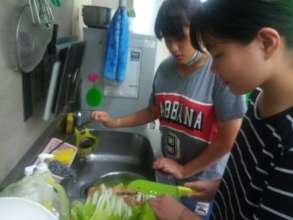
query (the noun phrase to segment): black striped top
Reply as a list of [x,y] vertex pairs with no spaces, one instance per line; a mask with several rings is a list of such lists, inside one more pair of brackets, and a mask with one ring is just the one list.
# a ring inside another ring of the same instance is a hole
[[213,212],[211,219],[216,220],[250,220],[254,219],[265,220],[280,220],[288,219],[293,220],[293,108],[292,108],[268,118],[263,119],[258,116],[256,104],[261,93],[259,89],[254,91],[249,102],[248,112],[244,118],[243,123],[233,149],[218,192],[215,199]]

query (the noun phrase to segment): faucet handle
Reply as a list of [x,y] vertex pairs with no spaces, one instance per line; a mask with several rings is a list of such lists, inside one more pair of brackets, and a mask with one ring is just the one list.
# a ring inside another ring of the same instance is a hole
[[78,111],[74,113],[74,121],[75,127],[79,127],[82,126],[87,123],[91,122],[91,115],[92,111],[88,110],[89,111]]

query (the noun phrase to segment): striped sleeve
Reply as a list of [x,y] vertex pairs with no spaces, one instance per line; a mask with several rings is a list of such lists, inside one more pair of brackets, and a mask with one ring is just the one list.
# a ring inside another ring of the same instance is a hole
[[266,219],[282,220],[286,219],[291,220],[293,219],[293,147],[291,149],[284,153],[282,157],[280,158],[279,162],[275,167],[271,179],[266,183],[267,185],[266,189],[263,193],[263,198],[258,211],[257,215],[259,220],[268,220]]

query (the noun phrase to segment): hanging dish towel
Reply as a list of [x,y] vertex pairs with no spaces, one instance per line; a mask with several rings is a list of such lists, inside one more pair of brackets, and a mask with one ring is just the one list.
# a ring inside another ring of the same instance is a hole
[[115,13],[113,18],[109,26],[107,36],[106,51],[104,69],[104,78],[108,80],[114,80],[118,82],[123,82],[125,78],[127,69],[128,51],[129,39],[128,18],[127,11],[125,7],[120,6]]

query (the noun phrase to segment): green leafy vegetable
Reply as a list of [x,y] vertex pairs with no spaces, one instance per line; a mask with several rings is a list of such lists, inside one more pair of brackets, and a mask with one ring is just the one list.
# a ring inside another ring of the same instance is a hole
[[[84,204],[78,201],[73,202],[72,206],[71,213],[72,220],[156,220],[152,210],[149,206],[147,202],[131,206],[127,204],[123,198],[112,191],[112,189],[107,188],[103,185],[101,185],[100,188],[89,196]],[[139,201],[147,197],[139,194],[135,197]],[[119,187],[123,187],[123,185],[119,185]]]

